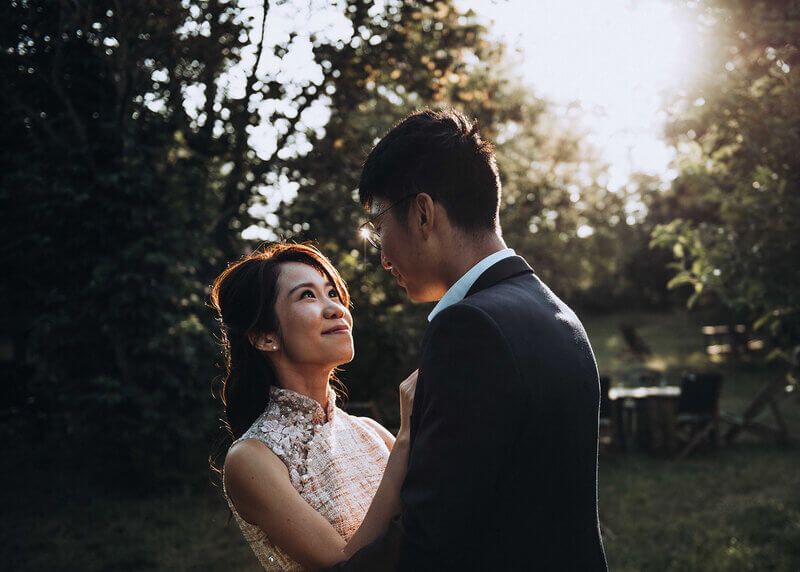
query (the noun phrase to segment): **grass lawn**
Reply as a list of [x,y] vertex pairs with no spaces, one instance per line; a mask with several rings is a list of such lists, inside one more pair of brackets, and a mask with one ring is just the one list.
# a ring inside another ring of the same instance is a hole
[[[732,446],[715,452],[702,452],[680,461],[633,455],[599,459],[599,509],[602,525],[612,533],[604,539],[608,562],[613,570],[731,570],[800,570],[800,451],[785,449],[742,433]],[[667,314],[635,313],[583,318],[601,371],[615,380],[631,365],[642,365],[662,371],[671,385],[678,385],[684,371],[716,370],[723,374],[721,409],[737,414],[744,409],[761,386],[783,370],[750,363],[713,362],[706,356],[699,327],[705,323],[704,316],[682,312]],[[633,324],[654,353],[645,363],[632,362],[619,329],[619,323]],[[800,399],[786,395],[780,406],[792,434],[800,437]],[[772,425],[769,413],[758,418]]]
[[[800,451],[783,449],[744,435],[729,448],[676,461],[637,455],[601,458],[599,472],[600,517],[608,536],[604,541],[610,567],[615,570],[800,570]],[[12,445],[0,494],[4,513],[0,529],[3,539],[2,568],[9,570],[257,570],[261,569],[233,520],[226,527],[227,510],[218,491],[209,485],[205,491],[192,495],[166,495],[155,492],[145,497],[100,491],[84,483],[76,472],[59,465],[47,451],[56,445],[39,444]],[[722,408],[739,413],[763,382],[778,371],[745,364],[710,364],[704,355],[699,326],[703,318],[684,313],[668,314],[635,313],[583,318],[602,372],[618,376],[628,365],[618,327],[619,321],[633,323],[655,352],[648,365],[663,370],[670,382],[677,383],[683,369],[718,368],[724,375]],[[797,399],[784,399],[781,406],[795,435],[800,437],[800,406]]]

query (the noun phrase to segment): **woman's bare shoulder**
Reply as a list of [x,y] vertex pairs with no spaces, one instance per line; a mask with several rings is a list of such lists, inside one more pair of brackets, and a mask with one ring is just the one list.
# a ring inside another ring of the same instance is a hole
[[229,449],[224,460],[224,471],[232,476],[241,472],[248,472],[252,469],[262,469],[267,468],[272,472],[284,473],[288,476],[288,470],[283,462],[265,443],[253,438],[247,438],[236,442]]
[[287,468],[281,459],[262,442],[248,437],[237,442],[228,450],[223,467],[223,479],[227,493],[242,518],[251,523],[255,520],[249,513],[248,508],[269,505],[274,498],[271,493],[276,493],[291,485]]

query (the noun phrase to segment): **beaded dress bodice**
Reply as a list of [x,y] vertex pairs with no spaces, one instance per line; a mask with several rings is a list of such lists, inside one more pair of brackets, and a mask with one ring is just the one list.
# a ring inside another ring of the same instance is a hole
[[[317,401],[302,394],[273,386],[270,390],[269,401],[266,409],[234,444],[243,439],[256,439],[267,445],[286,465],[292,485],[305,500],[326,519],[347,542],[354,534],[364,517],[382,477],[394,438],[387,430],[370,418],[350,416],[336,406],[336,395],[330,385],[327,390],[327,403],[324,410]],[[223,480],[223,494],[245,538],[266,570],[305,570],[302,566],[273,544],[261,528],[242,519],[227,494]]]

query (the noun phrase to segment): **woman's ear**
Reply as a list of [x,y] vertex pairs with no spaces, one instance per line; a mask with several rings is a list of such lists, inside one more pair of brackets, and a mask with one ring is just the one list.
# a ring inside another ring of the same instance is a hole
[[260,334],[248,334],[248,338],[252,346],[260,351],[276,351],[278,347],[276,336],[262,333]]

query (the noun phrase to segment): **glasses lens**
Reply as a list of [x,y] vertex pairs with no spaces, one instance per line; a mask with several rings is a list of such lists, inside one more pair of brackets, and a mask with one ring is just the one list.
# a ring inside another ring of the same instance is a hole
[[380,234],[373,228],[369,228],[368,240],[371,245],[378,249],[382,248],[381,247],[381,239]]
[[374,247],[380,249],[380,236],[379,234],[371,223],[368,222],[360,227],[359,232],[360,236],[367,241]]

